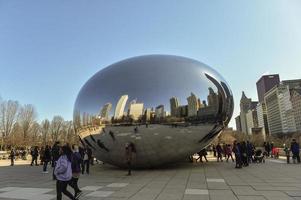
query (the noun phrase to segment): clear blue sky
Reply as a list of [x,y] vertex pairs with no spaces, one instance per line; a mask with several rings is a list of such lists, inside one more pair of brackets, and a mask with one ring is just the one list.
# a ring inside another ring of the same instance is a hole
[[[263,73],[279,73],[282,79],[288,79],[301,78],[301,0],[276,0],[230,1],[226,0],[214,1],[197,0],[185,1],[166,0],[160,1],[122,0],[118,1],[108,0],[70,1],[55,0],[47,1],[38,1],[0,0],[0,96],[4,99],[12,99],[17,100],[22,104],[33,104],[37,108],[39,121],[45,118],[51,118],[55,115],[61,115],[66,119],[71,119],[75,99],[82,85],[96,72],[106,66],[115,62],[129,57],[146,54],[171,54],[184,56],[196,59],[211,66],[221,73],[230,85],[235,97],[235,111],[233,119],[239,112],[238,106],[242,90],[246,91],[246,95],[256,100],[257,96],[255,83]],[[233,120],[230,125],[234,125]]]

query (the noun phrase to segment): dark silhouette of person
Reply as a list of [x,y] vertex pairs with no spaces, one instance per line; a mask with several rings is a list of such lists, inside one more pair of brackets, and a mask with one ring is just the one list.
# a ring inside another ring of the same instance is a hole
[[218,143],[216,147],[217,155],[217,162],[221,161],[222,163],[223,161],[222,156],[223,158],[222,153],[223,155],[223,150],[220,144]]
[[51,151],[52,159],[53,175],[53,180],[56,180],[56,178],[54,174],[54,170],[56,165],[56,163],[60,156],[60,148],[58,140],[53,146]]
[[300,154],[299,156],[300,152],[300,147],[298,143],[297,144],[296,139],[293,139],[291,145],[291,149],[293,161],[294,165],[296,163],[296,159],[299,164],[300,162]]
[[33,150],[31,152],[32,159],[31,166],[35,165],[34,164],[34,162],[37,167],[38,165],[38,157],[39,153],[38,148],[36,145]]
[[12,147],[10,154],[11,166],[14,166],[15,154],[15,152],[13,148]]
[[128,167],[128,175],[131,175],[131,169],[132,161],[133,153],[136,153],[136,150],[134,144],[130,142],[128,142],[127,144],[126,142],[125,149],[125,153],[126,163]]

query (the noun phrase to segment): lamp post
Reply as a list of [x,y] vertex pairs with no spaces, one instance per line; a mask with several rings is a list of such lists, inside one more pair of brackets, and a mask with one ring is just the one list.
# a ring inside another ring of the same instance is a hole
[[1,142],[1,149],[0,150],[5,150],[3,149],[4,139],[4,133],[5,133],[2,129],[1,133],[2,131]]

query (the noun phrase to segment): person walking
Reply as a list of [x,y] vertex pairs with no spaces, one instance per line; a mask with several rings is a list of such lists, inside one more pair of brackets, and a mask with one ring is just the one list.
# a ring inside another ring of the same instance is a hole
[[217,157],[216,154],[216,146],[214,145],[212,145],[213,156],[216,157]]
[[81,164],[82,160],[81,156],[79,152],[79,147],[77,145],[73,145],[72,163],[71,168],[72,166],[72,176],[71,180],[69,184],[74,190],[75,193],[74,196],[77,199],[81,196],[82,192],[79,188],[78,185],[78,181],[80,176],[81,170]]
[[39,152],[40,158],[40,165],[43,165],[44,163],[44,158],[45,150],[44,146],[42,146]]
[[223,161],[222,157],[223,151],[223,150],[219,142],[216,147],[217,157],[217,162],[221,161],[222,163]]
[[198,154],[199,154],[199,158],[196,160],[200,159],[200,162],[203,162],[202,158],[204,157],[205,161],[208,162],[208,160],[206,156],[207,156],[207,152],[206,148],[202,149]]
[[244,140],[241,144],[241,155],[243,166],[247,166],[249,165],[248,163],[247,150],[247,146],[245,141]]
[[47,168],[48,164],[51,160],[51,155],[50,148],[47,144],[44,151],[43,160],[42,159],[43,163],[43,173],[48,173]]
[[14,166],[15,155],[15,151],[12,147],[10,154],[11,166]]
[[227,163],[230,157],[231,157],[232,162],[234,162],[234,159],[232,155],[232,149],[230,144],[228,144],[226,150],[226,154],[227,156],[226,161]]
[[300,163],[300,154],[299,156],[300,151],[300,147],[298,143],[297,144],[296,139],[293,139],[291,145],[291,149],[293,161],[294,165],[295,164],[297,159],[297,163]]
[[38,146],[35,146],[31,152],[32,159],[31,166],[35,165],[34,164],[34,162],[37,167],[38,165],[38,154],[39,156]]
[[52,147],[51,151],[52,159],[53,175],[53,180],[56,180],[55,173],[54,175],[54,171],[56,164],[56,163],[58,160],[60,156],[60,148],[58,140]]
[[287,160],[287,164],[291,163],[290,162],[290,151],[286,144],[284,144],[284,150]]
[[54,173],[57,180],[56,182],[56,186],[57,200],[62,200],[62,193],[66,195],[70,199],[75,200],[76,198],[67,190],[67,186],[72,177],[72,173],[71,162],[72,152],[70,148],[68,146],[64,145],[60,150],[60,156],[56,163]]
[[84,150],[83,163],[82,170],[82,174],[84,174],[85,170],[88,175],[89,173],[90,162],[87,149]]
[[235,168],[242,168],[241,152],[240,143],[237,143],[237,141],[234,141],[233,144],[233,151],[235,155],[235,158],[236,164]]
[[126,175],[131,175],[132,160],[133,154],[134,152],[135,154],[136,150],[134,144],[130,142],[129,142],[125,144],[125,157],[126,163],[128,167],[128,174]]

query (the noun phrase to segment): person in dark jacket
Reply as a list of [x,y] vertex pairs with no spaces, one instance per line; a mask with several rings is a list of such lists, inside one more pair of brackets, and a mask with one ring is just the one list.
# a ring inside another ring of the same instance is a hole
[[31,151],[32,160],[31,165],[32,167],[34,164],[34,162],[37,167],[38,165],[38,157],[39,153],[38,146],[35,146]]
[[14,166],[15,154],[15,152],[13,148],[12,147],[9,157],[10,155],[11,165],[12,166]]
[[291,149],[293,161],[294,165],[296,163],[296,159],[299,164],[300,162],[300,154],[299,156],[300,152],[300,147],[298,143],[297,144],[296,139],[293,139],[291,145]]
[[202,149],[199,153],[198,151],[199,158],[196,160],[200,159],[200,162],[203,162],[202,158],[204,157],[205,161],[208,162],[207,155],[207,151],[205,147],[204,149]]
[[137,152],[136,151],[135,145],[131,142],[129,142],[125,144],[125,153],[126,163],[128,167],[128,174],[126,175],[131,175],[131,167],[132,163],[133,153]]
[[81,171],[81,167],[82,159],[81,154],[79,152],[79,147],[77,145],[73,145],[73,150],[71,166],[72,168],[72,178],[69,184],[74,190],[75,193],[74,196],[77,199],[81,196],[82,192],[79,188],[78,186],[78,182],[80,175]]
[[50,148],[47,144],[44,151],[43,160],[42,158],[43,166],[43,173],[48,173],[47,168],[48,164],[51,160],[51,153]]
[[242,168],[241,154],[241,150],[240,143],[236,143],[238,142],[236,141],[233,142],[233,147],[232,151],[234,152],[235,156],[236,165],[235,168]]
[[55,173],[54,175],[54,171],[56,164],[56,163],[60,156],[60,148],[58,140],[53,146],[51,152],[52,156],[52,160],[53,174],[53,180],[56,180]]
[[222,163],[223,161],[222,157],[223,151],[223,150],[220,144],[218,143],[216,147],[217,157],[217,162],[221,161]]
[[247,150],[247,146],[245,141],[244,140],[241,144],[241,154],[242,162],[244,166],[248,166],[249,165],[248,163]]

